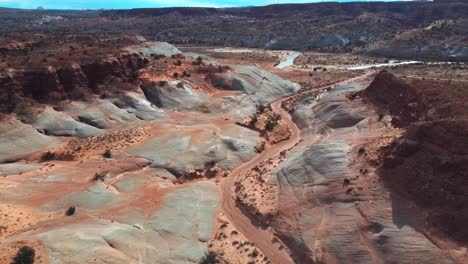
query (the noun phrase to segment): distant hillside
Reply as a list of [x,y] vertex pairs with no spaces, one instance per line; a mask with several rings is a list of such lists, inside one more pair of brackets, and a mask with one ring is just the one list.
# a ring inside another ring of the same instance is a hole
[[[352,52],[404,59],[468,61],[468,3],[450,0],[431,2],[420,1],[408,2],[369,2],[294,4],[273,5],[258,7],[232,8],[159,8],[95,11],[17,11],[0,12],[0,32],[29,32],[51,34],[72,34],[85,33],[89,34],[123,32],[139,34],[148,38],[179,44],[212,45],[265,48],[274,49],[311,50],[333,52]],[[59,16],[64,18],[61,22],[51,21],[45,24],[37,25],[44,15]]]

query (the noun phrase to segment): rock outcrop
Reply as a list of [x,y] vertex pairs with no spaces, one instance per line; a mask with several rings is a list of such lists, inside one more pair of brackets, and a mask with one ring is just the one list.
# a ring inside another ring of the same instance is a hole
[[29,98],[41,103],[56,103],[65,99],[85,99],[91,92],[98,93],[103,92],[99,85],[112,78],[117,78],[123,82],[133,81],[135,72],[144,67],[149,62],[140,55],[123,54],[118,57],[113,57],[106,59],[102,59],[92,63],[79,64],[71,62],[63,66],[59,67],[45,66],[31,67],[4,75],[0,79],[0,101],[2,105],[0,110],[4,112],[15,108],[14,101],[18,101],[18,98]]
[[[415,263],[455,263],[451,256],[433,243],[432,237],[427,233],[421,214],[411,209],[407,202],[388,190],[377,180],[378,176],[368,169],[369,165],[365,162],[366,150],[360,147],[363,141],[379,136],[386,128],[378,121],[378,115],[357,94],[363,93],[361,87],[357,85],[332,89],[316,98],[306,98],[300,102],[294,113],[294,117],[302,131],[303,142],[286,154],[286,159],[272,172],[269,182],[277,193],[278,199],[278,214],[267,218],[282,240],[291,250],[296,263]],[[375,84],[374,82],[369,89],[371,93]]]
[[414,202],[428,213],[425,219],[428,229],[443,238],[447,237],[463,244],[468,243],[468,234],[461,226],[468,220],[468,214],[462,209],[467,200],[462,186],[466,186],[468,177],[467,140],[468,136],[467,107],[467,82],[455,82],[427,80],[404,81],[384,71],[378,75],[365,94],[380,110],[388,110],[396,124],[404,130],[402,136],[394,139],[391,143],[381,148],[379,158],[373,161],[379,166],[379,175],[389,187],[393,191]]

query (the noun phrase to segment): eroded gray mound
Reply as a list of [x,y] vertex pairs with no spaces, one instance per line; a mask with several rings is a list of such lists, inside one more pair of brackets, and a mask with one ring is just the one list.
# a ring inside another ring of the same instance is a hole
[[231,66],[232,70],[225,73],[217,74],[213,75],[213,82],[214,86],[220,89],[241,91],[249,95],[252,101],[258,103],[267,104],[275,100],[298,91],[300,87],[298,84],[283,79],[278,76],[254,66]]
[[156,83],[152,84],[145,84],[141,87],[146,97],[149,101],[155,105],[160,108],[174,109],[181,110],[187,110],[204,108],[208,108],[212,104],[213,100],[209,97],[207,95],[194,92],[191,87],[187,84],[182,82],[170,82],[162,86]]
[[158,42],[154,41],[156,42],[145,42],[141,45],[128,47],[127,50],[131,53],[141,53],[146,56],[149,56],[153,54],[169,56],[179,54],[183,53],[174,46],[168,43],[164,42]]
[[163,135],[154,138],[142,144],[134,146],[127,150],[128,155],[142,157],[151,160],[151,167],[166,169],[177,176],[183,175],[187,169],[203,169],[207,163],[216,163],[223,168],[227,169],[231,169],[246,161],[255,155],[254,147],[257,141],[258,135],[251,130],[240,126],[232,125],[221,133],[212,125],[198,128],[190,127],[171,128]]
[[56,110],[50,108],[46,108],[43,112],[27,120],[28,123],[47,134],[58,136],[63,136],[80,137],[82,138],[87,137],[94,136],[103,132],[97,128],[81,122],[75,120],[67,114],[60,112],[54,111]]
[[367,110],[362,106],[356,106],[350,103],[344,93],[354,90],[360,89],[360,87],[341,87],[333,90],[321,96],[317,99],[312,97],[306,98],[299,103],[296,107],[293,116],[293,120],[304,133],[322,133],[330,129],[334,129],[350,127],[354,126],[366,118],[367,114]]
[[93,104],[78,102],[72,102],[63,108],[63,112],[71,116],[74,116],[83,123],[101,129],[109,129],[115,127],[121,126],[131,122],[134,122],[140,120],[133,114],[129,113],[125,110],[118,107],[110,101],[106,100],[99,100],[99,99],[92,103]]
[[25,124],[14,118],[0,122],[0,163],[17,160],[25,157],[30,154],[48,147],[52,147],[57,145],[61,142],[51,137],[49,137],[40,133],[33,127]]
[[280,188],[295,189],[290,192],[297,196],[299,200],[308,200],[315,196],[316,199],[327,200],[327,195],[323,195],[322,191],[324,186],[337,183],[341,185],[344,177],[346,176],[348,163],[347,154],[350,148],[344,141],[331,141],[310,146],[304,150],[293,151],[288,157],[277,169],[277,173],[272,174],[271,182],[282,187]]
[[50,204],[46,205],[44,209],[53,211],[56,210],[66,209],[71,206],[75,206],[83,208],[94,209],[100,208],[112,202],[116,201],[119,197],[105,186],[105,184],[99,181],[94,184],[83,190],[71,193],[68,195]]
[[149,121],[154,120],[164,120],[166,114],[162,110],[152,106],[154,105],[146,99],[147,98],[142,94],[134,92],[129,92],[125,94],[117,96],[116,98],[112,98],[113,103],[120,108],[125,109],[129,113],[134,115],[141,120],[145,120]]
[[295,111],[295,119],[302,129],[304,142],[314,142],[313,138],[321,138],[318,142],[310,145],[303,144],[287,153],[286,158],[271,175],[270,182],[278,191],[280,215],[272,221],[272,227],[288,239],[289,248],[293,251],[296,263],[454,263],[453,259],[429,239],[418,227],[423,227],[424,223],[407,203],[399,201],[397,197],[392,197],[381,185],[373,183],[374,178],[366,174],[367,170],[358,171],[357,167],[362,166],[357,158],[356,141],[362,140],[370,132],[362,103],[357,103],[358,99],[348,100],[343,94],[351,89],[339,88],[323,95],[317,101],[312,98],[304,99]]
[[0,164],[0,176],[6,176],[10,175],[21,174],[26,172],[33,171],[42,167],[42,164],[34,163],[23,163],[15,162],[17,163],[5,164]]
[[122,220],[111,221],[100,218],[92,218],[76,223],[70,223],[65,226],[61,225],[45,231],[41,230],[35,236],[43,241],[47,251],[50,263],[120,263],[124,264],[133,263],[198,263],[207,252],[206,245],[202,242],[208,241],[214,231],[214,219],[219,199],[218,189],[214,183],[208,182],[199,182],[180,188],[166,196],[160,209],[155,212],[148,221],[138,210],[133,211],[134,216],[124,215]]

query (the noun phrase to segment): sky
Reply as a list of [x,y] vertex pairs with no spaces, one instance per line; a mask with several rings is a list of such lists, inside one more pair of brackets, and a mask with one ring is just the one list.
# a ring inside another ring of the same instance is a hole
[[[192,6],[211,7],[223,7],[246,6],[250,6],[254,5],[258,6],[271,4],[284,3],[295,3],[318,2],[323,0],[310,1],[302,0],[231,0],[173,0],[169,1],[161,0],[82,0],[0,0],[0,7],[34,9],[40,6],[42,6],[48,9],[126,9],[133,8],[156,7]],[[341,0],[345,2],[350,0]]]

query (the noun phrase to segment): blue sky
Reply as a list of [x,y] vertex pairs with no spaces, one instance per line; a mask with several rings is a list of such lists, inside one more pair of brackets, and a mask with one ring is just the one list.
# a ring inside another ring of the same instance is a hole
[[43,6],[48,9],[102,9],[100,8],[111,9],[140,8],[145,7],[160,7],[183,6],[193,6],[216,7],[248,6],[255,5],[265,5],[279,3],[293,3],[316,2],[318,1],[294,0],[258,0],[254,1],[250,0],[181,0],[173,0],[169,1],[161,0],[135,0],[131,1],[127,0],[0,0],[0,7],[25,8],[30,9],[34,9],[39,6]]

